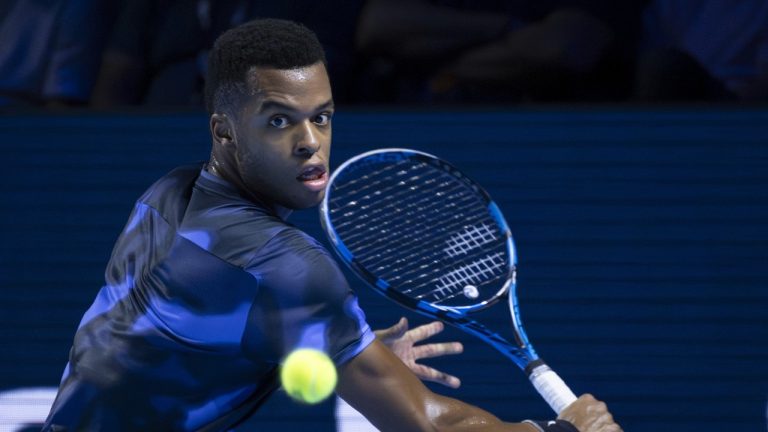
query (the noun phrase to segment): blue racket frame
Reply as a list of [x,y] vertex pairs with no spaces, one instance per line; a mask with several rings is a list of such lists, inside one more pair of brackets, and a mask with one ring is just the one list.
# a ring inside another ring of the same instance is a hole
[[[517,256],[511,232],[500,210],[485,190],[455,167],[433,155],[415,150],[400,148],[386,148],[363,153],[344,162],[331,176],[320,209],[320,221],[338,256],[352,271],[377,292],[405,307],[428,317],[437,319],[454,326],[486,342],[515,363],[522,370],[529,370],[532,363],[537,363],[539,359],[525,332],[520,315],[516,292],[516,274]],[[387,282],[368,271],[356,258],[337,233],[331,220],[329,205],[336,179],[340,176],[354,175],[354,168],[365,166],[367,162],[378,164],[385,162],[395,162],[414,158],[432,164],[458,178],[481,195],[487,204],[489,212],[500,228],[506,235],[506,243],[509,259],[509,276],[499,291],[489,299],[471,306],[459,307],[432,304],[426,301],[414,299],[391,288]],[[516,344],[511,343],[501,335],[492,331],[482,324],[470,318],[470,314],[489,307],[505,297],[508,301],[512,324],[512,330]]]

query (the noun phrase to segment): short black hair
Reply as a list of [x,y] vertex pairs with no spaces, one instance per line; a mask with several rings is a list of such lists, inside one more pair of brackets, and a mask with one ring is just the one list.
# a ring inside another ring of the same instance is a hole
[[318,62],[326,63],[324,50],[315,33],[303,25],[292,21],[268,18],[250,21],[229,30],[218,37],[209,55],[205,91],[206,108],[211,114],[219,110],[228,111],[253,90],[248,84],[248,72],[254,67],[266,67],[280,69],[293,69],[312,65]]

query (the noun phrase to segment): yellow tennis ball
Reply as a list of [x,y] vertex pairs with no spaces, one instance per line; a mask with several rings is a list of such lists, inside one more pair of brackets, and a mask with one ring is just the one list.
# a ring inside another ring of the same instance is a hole
[[302,403],[311,404],[319,403],[331,395],[335,388],[337,381],[337,374],[336,369],[332,361],[324,352],[313,349],[297,349],[289,354],[285,359],[281,367],[280,376],[283,388],[290,397]]

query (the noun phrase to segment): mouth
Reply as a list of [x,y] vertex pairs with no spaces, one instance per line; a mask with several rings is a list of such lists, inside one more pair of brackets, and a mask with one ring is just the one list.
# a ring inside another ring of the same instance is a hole
[[313,165],[302,170],[301,172],[296,178],[312,191],[316,192],[324,189],[328,181],[328,174],[326,169],[320,165]]

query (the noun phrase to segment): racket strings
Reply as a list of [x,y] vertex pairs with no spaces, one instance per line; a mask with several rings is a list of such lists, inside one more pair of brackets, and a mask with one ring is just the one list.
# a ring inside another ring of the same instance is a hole
[[[400,177],[408,173],[399,163],[395,165],[385,165],[380,169],[372,171],[357,178],[353,178],[345,183],[338,181],[334,182],[333,187],[334,196],[344,197],[344,200],[336,199],[331,202],[334,206],[334,210],[341,210],[348,206],[356,206],[359,202],[353,198],[356,197],[367,199],[372,197],[385,196],[388,192],[403,185],[401,184],[392,184],[391,179],[393,175]],[[427,164],[421,163],[408,167],[412,172],[424,167]],[[389,184],[389,186],[380,187],[383,184]],[[390,172],[396,170],[395,173]]]
[[[369,261],[370,265],[376,265],[375,270],[384,278],[393,282],[400,282],[404,287],[401,292],[415,295],[419,290],[426,289],[435,284],[443,288],[436,291],[443,293],[445,288],[455,287],[450,281],[479,284],[483,281],[490,270],[487,262],[497,262],[497,260],[488,260],[484,257],[475,258],[472,262],[446,274],[444,268],[448,262],[460,265],[458,255],[451,256],[452,245],[448,245],[444,242],[427,243],[424,236],[433,234],[416,233],[412,236],[416,239],[408,249],[396,247],[384,250]],[[391,265],[387,259],[390,253],[402,254]],[[470,259],[474,256],[468,255],[469,251],[466,247],[464,252]],[[481,241],[474,241],[468,240],[468,243],[481,244]],[[500,265],[503,270],[505,263],[501,260]],[[483,243],[488,239],[484,236]]]
[[485,203],[477,193],[452,175],[423,162],[415,162],[409,161],[376,169],[371,165],[368,173],[352,180],[335,185],[330,203],[331,216],[336,230],[362,265],[397,290],[416,298],[441,303],[460,297],[456,300],[474,299],[464,291],[470,284],[475,290],[486,284],[502,285],[508,275],[508,256],[503,245],[504,239],[495,222],[488,213]]
[[[363,254],[372,255],[376,253],[375,248],[377,244],[393,240],[387,234],[393,231],[397,234],[402,234],[398,225],[402,223],[402,219],[407,219],[411,224],[410,228],[417,230],[428,227],[438,230],[448,230],[445,224],[433,225],[436,219],[446,219],[445,217],[439,218],[437,213],[444,214],[446,205],[426,196],[421,202],[407,201],[400,199],[406,192],[396,192],[386,198],[387,202],[381,202],[361,208],[361,212],[342,225],[352,225],[348,238],[350,247],[355,247],[364,242],[367,249]],[[451,207],[459,206],[464,201],[459,198],[456,203],[452,203]],[[374,233],[380,236],[371,242],[371,237]],[[366,226],[360,226],[360,222],[365,222]],[[407,232],[403,240],[410,237]],[[342,226],[339,230],[344,230],[347,226]],[[387,237],[380,237],[383,233]]]
[[454,257],[464,254],[473,249],[480,247],[497,239],[493,227],[483,223],[479,225],[470,227],[469,229],[454,235],[448,240],[448,247],[445,251],[449,256]]
[[[449,236],[455,228],[456,223],[468,224],[480,222],[476,217],[468,216],[455,221],[456,216],[439,216],[448,212],[455,211],[456,203],[447,208],[443,204],[431,202],[419,207],[419,203],[411,203],[402,208],[397,218],[393,218],[391,214],[393,210],[386,208],[371,212],[371,217],[367,221],[361,220],[357,222],[366,222],[367,230],[356,235],[350,235],[350,247],[361,249],[360,259],[365,259],[369,257],[378,255],[392,248],[392,242],[396,242],[402,259],[409,259],[414,255],[422,254],[424,233],[429,231],[431,236]],[[407,231],[403,231],[404,227],[400,226],[404,220],[408,221]],[[428,212],[434,212],[434,215],[424,215]],[[376,235],[375,240],[370,240],[372,235]],[[361,218],[367,218],[364,214]],[[455,248],[451,248],[452,253]]]
[[[362,185],[360,189],[349,189],[349,184],[334,188],[334,196],[341,196],[344,200],[336,199],[330,203],[334,205],[333,212],[344,211],[343,216],[351,216],[356,209],[362,212],[367,212],[371,206],[381,207],[380,200],[385,199],[392,199],[391,193],[404,194],[408,192],[402,189],[408,183],[415,191],[417,182],[424,188],[432,187],[437,195],[455,192],[440,190],[446,183],[434,185],[438,180],[437,176],[429,177],[423,175],[415,175],[407,179],[399,179],[398,183],[393,183],[387,172],[393,170],[391,166],[349,182]],[[397,222],[391,218],[386,218],[385,215],[377,219],[374,215],[382,213],[373,208],[370,216],[366,213],[356,213],[360,217],[371,217],[371,222],[380,223],[392,223]],[[340,220],[336,230],[343,230],[347,225],[357,223],[357,219],[351,219],[346,222]],[[407,172],[401,170],[397,175],[403,175]],[[360,183],[371,178],[369,183]],[[376,226],[368,225],[372,229],[376,229]],[[383,180],[376,178],[385,178]]]
[[[456,231],[453,222],[462,224],[475,223],[468,214],[459,215],[461,208],[476,208],[480,203],[475,196],[467,193],[465,189],[455,182],[442,181],[433,188],[424,188],[425,184],[436,183],[434,178],[425,180],[420,176],[413,176],[408,183],[399,183],[403,190],[395,191],[391,187],[385,189],[392,194],[384,194],[382,198],[361,206],[357,212],[352,213],[348,207],[367,201],[372,195],[343,197],[346,205],[334,208],[333,212],[348,210],[343,214],[347,221],[338,220],[337,232],[343,233],[348,249],[357,251],[358,260],[364,261],[368,258],[388,253],[393,248],[392,243],[396,242],[396,248],[400,256],[399,261],[409,260],[420,256],[424,257],[423,250],[424,230],[430,230],[430,237],[435,237],[435,232],[442,234]],[[442,195],[456,197],[448,202],[433,199]],[[403,231],[401,225],[406,220],[408,224],[408,231]],[[462,247],[460,243],[451,247],[452,251]],[[413,192],[418,189],[424,193],[418,195]],[[441,174],[433,170],[427,174]],[[398,214],[393,218],[393,212]],[[454,221],[450,218],[459,219]]]
[[475,286],[492,280],[500,276],[499,269],[503,269],[505,265],[504,254],[497,252],[451,271],[438,279],[438,286],[432,290],[416,297],[420,299],[430,295],[434,295],[442,301],[447,300],[460,294],[465,294],[464,289],[468,286]]
[[[433,197],[446,195],[458,198],[453,202],[447,204],[452,207],[467,205],[469,209],[473,203],[467,199],[475,198],[467,194],[454,182],[439,181],[439,172],[431,170],[426,173],[432,177],[427,177],[422,173],[403,180],[393,181],[375,180],[358,190],[349,190],[348,187],[335,189],[332,213],[336,219],[336,231],[345,235],[345,241],[349,249],[359,250],[359,260],[383,252],[377,245],[386,245],[393,241],[398,241],[398,247],[408,246],[407,240],[414,237],[410,232],[418,232],[424,228],[447,231],[451,228],[434,224],[445,219],[446,205]],[[372,177],[379,177],[394,169],[390,166],[389,169],[379,170],[355,180],[355,184]],[[380,185],[390,183],[374,193],[366,193],[372,184]],[[409,224],[409,231],[403,233],[401,225],[405,219]],[[340,194],[343,188],[348,195],[344,196]],[[421,163],[422,168],[428,166]]]

